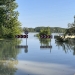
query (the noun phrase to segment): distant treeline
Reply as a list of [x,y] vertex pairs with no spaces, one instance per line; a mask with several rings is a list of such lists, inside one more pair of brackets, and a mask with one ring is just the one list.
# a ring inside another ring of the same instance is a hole
[[[50,28],[50,32],[53,33],[61,33],[65,32],[66,28],[54,27],[49,27]],[[30,28],[25,27],[24,26],[23,31],[28,30],[30,32],[40,32],[41,29],[44,29],[48,27],[40,27]]]

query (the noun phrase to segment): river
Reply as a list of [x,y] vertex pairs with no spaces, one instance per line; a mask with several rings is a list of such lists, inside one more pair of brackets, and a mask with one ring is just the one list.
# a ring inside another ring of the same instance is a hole
[[[50,40],[51,39],[41,41],[41,40],[36,37],[33,36],[37,33],[29,33],[28,36],[27,42],[26,44],[26,40],[25,38],[21,39],[19,39],[20,41],[15,40],[5,41],[6,40],[2,41],[1,39],[0,44],[0,75],[74,75],[75,73],[75,45],[70,43],[65,43],[55,42],[54,35],[56,34],[52,34],[53,36],[54,37]],[[28,47],[29,48],[17,48],[14,46],[19,45],[26,45],[27,43]],[[46,46],[46,45],[50,46],[51,44],[52,48],[40,48],[41,45]]]

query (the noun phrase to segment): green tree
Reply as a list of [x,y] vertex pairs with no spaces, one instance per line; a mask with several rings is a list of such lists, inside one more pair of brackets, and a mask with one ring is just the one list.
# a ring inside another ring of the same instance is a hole
[[49,27],[45,28],[42,28],[39,33],[39,37],[41,35],[50,35],[51,34],[50,29]]
[[4,0],[6,1],[2,0],[0,2],[0,11],[1,9],[0,16],[0,28],[1,32],[0,33],[0,37],[7,38],[5,37],[9,38],[13,38],[16,36],[14,35],[21,34],[22,33],[21,24],[18,20],[19,12],[14,10],[18,7],[18,6],[16,2],[14,1],[16,0]]

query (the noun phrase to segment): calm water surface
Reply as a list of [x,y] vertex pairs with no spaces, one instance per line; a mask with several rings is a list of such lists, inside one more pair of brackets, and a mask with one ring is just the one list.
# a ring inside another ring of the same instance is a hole
[[[12,40],[8,41],[4,40],[6,41],[0,41],[0,75],[74,75],[75,73],[75,44],[71,42],[69,43],[65,43],[55,42],[55,40],[53,37],[50,41],[49,39],[47,40],[41,40],[36,37],[33,37],[35,36],[33,35],[37,33],[30,33],[29,32],[27,42],[26,44],[26,39]],[[15,48],[16,45],[19,45],[17,44],[22,45],[26,45],[27,43],[28,47],[27,49],[25,48]],[[48,45],[50,46],[51,44],[52,48],[40,48],[40,46],[46,46],[44,45]],[[53,36],[56,34],[52,34]]]

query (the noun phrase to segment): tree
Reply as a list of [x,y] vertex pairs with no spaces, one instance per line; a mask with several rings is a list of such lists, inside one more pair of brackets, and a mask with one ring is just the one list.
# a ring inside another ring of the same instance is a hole
[[75,24],[74,23],[70,24],[72,23],[68,23],[68,29],[66,29],[65,34],[66,36],[66,34],[73,35],[74,34],[75,36]]
[[50,28],[48,27],[46,28],[42,28],[39,33],[39,35],[50,35],[51,31],[50,33]]
[[16,0],[0,0],[0,11],[1,9],[0,16],[0,28],[1,32],[0,33],[0,37],[5,38],[6,37],[10,38],[14,38],[16,36],[14,35],[21,34],[22,30],[21,28],[21,24],[18,20],[19,12],[14,10],[18,7],[18,6],[16,2],[14,1]]

